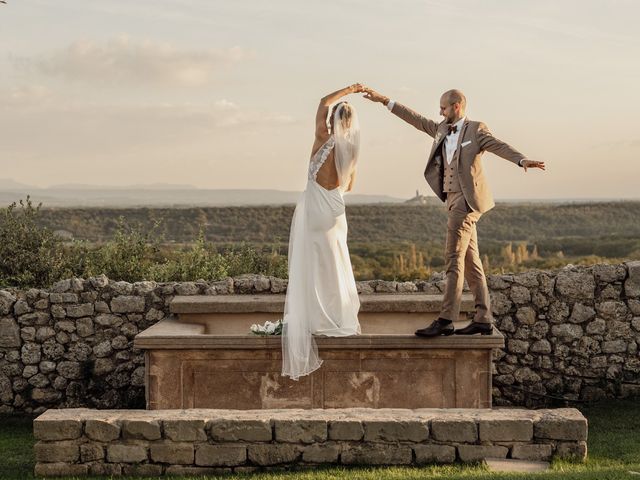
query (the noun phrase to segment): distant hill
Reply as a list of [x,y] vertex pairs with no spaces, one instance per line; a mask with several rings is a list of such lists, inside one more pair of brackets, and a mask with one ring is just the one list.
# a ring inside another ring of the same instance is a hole
[[[272,190],[208,189],[201,189],[187,185],[159,184],[135,185],[118,187],[95,186],[80,184],[55,185],[48,188],[33,187],[6,179],[0,179],[0,204],[5,205],[25,199],[28,193],[35,204],[42,202],[45,207],[93,207],[116,208],[145,207],[196,207],[273,205],[296,204],[301,192]],[[405,199],[382,195],[349,194],[345,197],[347,204],[403,203]]]

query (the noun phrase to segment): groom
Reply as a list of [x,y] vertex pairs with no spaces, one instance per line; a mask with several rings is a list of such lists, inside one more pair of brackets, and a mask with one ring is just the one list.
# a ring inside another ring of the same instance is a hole
[[489,334],[493,332],[489,293],[478,249],[476,224],[482,214],[494,207],[494,202],[483,172],[481,157],[485,150],[523,167],[525,172],[530,168],[545,170],[544,162],[532,161],[507,144],[495,138],[484,123],[470,120],[465,116],[466,98],[460,90],[449,90],[440,97],[440,115],[444,117],[443,122],[437,123],[365,86],[365,98],[385,105],[393,114],[434,138],[424,175],[436,195],[447,205],[447,231],[445,251],[446,265],[446,284],[442,308],[438,319],[428,326],[415,332],[418,336],[429,337],[454,334],[453,321],[458,320],[465,277],[475,298],[476,313],[473,321],[464,328],[455,330],[456,334]]

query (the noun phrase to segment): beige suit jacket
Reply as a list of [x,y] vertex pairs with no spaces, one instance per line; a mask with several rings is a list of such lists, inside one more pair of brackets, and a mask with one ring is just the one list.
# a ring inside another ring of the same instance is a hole
[[[467,202],[472,209],[480,213],[484,213],[495,206],[494,201],[484,174],[481,158],[484,151],[488,151],[517,165],[525,156],[507,144],[495,138],[484,123],[465,119],[458,140],[458,145],[451,162],[457,162],[461,188]],[[434,138],[424,174],[426,180],[434,192],[442,201],[446,201],[446,194],[443,190],[443,176],[444,162],[441,146],[448,132],[448,125],[443,120],[440,124],[426,118],[402,104],[396,103],[391,111],[400,118]]]

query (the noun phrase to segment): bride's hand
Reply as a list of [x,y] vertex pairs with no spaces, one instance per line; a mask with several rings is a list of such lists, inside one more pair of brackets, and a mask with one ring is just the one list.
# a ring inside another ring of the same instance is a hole
[[351,89],[351,93],[361,93],[365,91],[365,86],[359,83],[355,83],[357,84],[352,84],[349,88]]

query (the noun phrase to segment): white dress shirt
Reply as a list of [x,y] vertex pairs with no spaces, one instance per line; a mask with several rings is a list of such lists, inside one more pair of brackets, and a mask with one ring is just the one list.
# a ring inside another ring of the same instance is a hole
[[[450,164],[456,149],[460,132],[461,127],[466,117],[464,117],[454,124],[458,127],[456,133],[452,133],[445,138],[445,154],[448,164]],[[389,100],[386,106],[391,112],[395,104],[395,100]],[[525,159],[519,160],[519,166],[522,167],[522,163]]]

